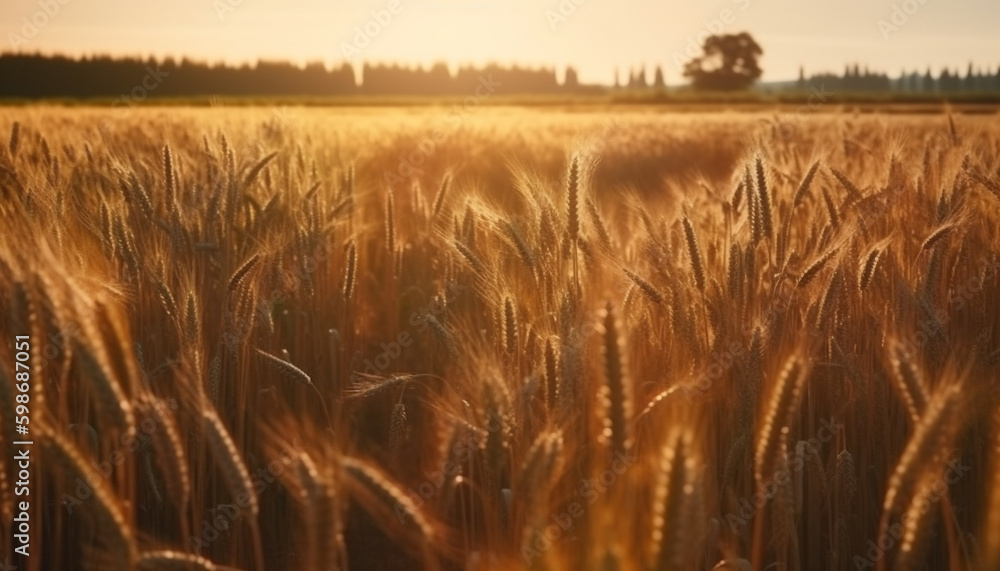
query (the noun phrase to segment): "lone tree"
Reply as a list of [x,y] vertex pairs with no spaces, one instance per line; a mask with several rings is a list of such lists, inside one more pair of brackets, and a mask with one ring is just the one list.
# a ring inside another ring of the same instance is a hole
[[705,41],[703,47],[704,54],[688,62],[685,66],[683,75],[690,79],[693,87],[700,90],[730,91],[745,89],[761,76],[762,71],[757,60],[763,53],[762,49],[748,33],[744,32],[739,34],[711,35]]

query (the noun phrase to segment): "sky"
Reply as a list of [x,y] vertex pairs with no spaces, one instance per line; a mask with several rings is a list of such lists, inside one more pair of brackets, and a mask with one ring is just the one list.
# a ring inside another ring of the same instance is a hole
[[994,71],[1000,66],[1000,0],[171,0],[1,0],[0,31],[4,36],[1,51],[170,57],[239,63],[261,59],[328,63],[395,62],[424,65],[439,61],[454,65],[494,63],[554,67],[559,73],[570,64],[584,83],[612,83],[616,67],[625,79],[630,68],[646,67],[650,80],[655,66],[662,66],[668,84],[682,83],[681,69],[708,33],[750,32],[762,47],[763,81],[795,79],[802,65],[808,74],[827,71],[840,73],[851,62],[896,76],[903,70],[933,68],[935,75],[945,66],[965,70],[969,64]]

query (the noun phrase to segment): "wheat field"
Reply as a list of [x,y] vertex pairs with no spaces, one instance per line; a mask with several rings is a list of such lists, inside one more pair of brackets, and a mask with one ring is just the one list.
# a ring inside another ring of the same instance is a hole
[[[1000,122],[996,116],[860,114],[832,109],[806,116],[768,113],[661,113],[640,109],[398,109],[214,108],[82,109],[37,106],[0,109],[0,127],[11,135],[0,154],[0,280],[1,558],[13,554],[13,513],[30,498],[31,558],[11,559],[22,569],[344,569],[747,570],[898,569],[994,570],[1000,568],[1000,287]],[[30,497],[15,496],[14,419],[28,411],[33,442]],[[14,337],[31,336],[30,386],[16,389]]]

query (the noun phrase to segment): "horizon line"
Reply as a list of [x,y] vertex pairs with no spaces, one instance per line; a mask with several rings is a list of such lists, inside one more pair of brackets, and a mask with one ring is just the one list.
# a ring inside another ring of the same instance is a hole
[[[481,69],[494,66],[505,69],[518,69],[530,71],[551,71],[558,77],[564,78],[567,70],[579,71],[578,64],[545,64],[518,62],[504,62],[498,58],[481,64],[451,61],[411,62],[400,60],[358,60],[318,58],[313,59],[271,58],[264,56],[242,59],[224,59],[201,58],[189,55],[115,54],[94,52],[73,54],[66,52],[36,50],[32,51],[22,50],[10,51],[0,48],[0,57],[11,56],[57,58],[79,61],[104,58],[113,61],[153,61],[163,64],[171,61],[177,64],[187,61],[192,63],[214,67],[224,66],[234,68],[257,67],[261,64],[271,64],[288,65],[302,71],[319,63],[325,71],[333,71],[348,66],[358,78],[365,66],[394,67],[406,70],[428,71],[443,64],[452,76],[464,69]],[[657,69],[664,70],[668,66],[662,63],[650,64],[643,63],[638,65],[616,66],[611,70],[611,75],[616,76],[623,70],[626,81],[636,71],[642,74],[655,74]],[[883,74],[890,79],[903,78],[902,74],[891,74],[887,71],[875,69],[866,64],[865,70],[875,75]],[[980,66],[972,68],[977,74],[1000,75],[1000,63],[996,69]],[[797,76],[763,80],[758,83],[785,83],[799,81]],[[945,70],[962,72],[963,67],[967,70],[972,63],[949,65],[938,71],[936,75]],[[923,75],[932,70],[929,65],[912,68],[911,74]],[[843,71],[823,70],[805,76],[837,75]],[[583,85],[615,87],[614,81],[582,84]],[[844,68],[861,67],[860,62],[844,62]],[[688,82],[676,83],[667,81],[665,85],[684,85]],[[800,69],[805,69],[805,65],[800,63]]]

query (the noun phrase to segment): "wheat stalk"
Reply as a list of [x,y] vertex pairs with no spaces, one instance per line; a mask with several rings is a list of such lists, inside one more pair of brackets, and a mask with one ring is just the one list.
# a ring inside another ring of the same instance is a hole
[[957,386],[948,386],[943,388],[930,400],[924,413],[917,424],[892,474],[882,507],[884,520],[899,508],[906,494],[910,493],[932,458],[946,449],[956,426],[956,414],[959,401],[959,391]]
[[796,356],[792,356],[786,362],[775,383],[757,439],[755,448],[754,473],[758,486],[762,486],[774,473],[781,441],[785,440],[797,414],[807,370]]
[[705,288],[705,272],[703,267],[699,245],[692,225],[687,217],[683,217],[683,223],[684,231],[691,268],[697,286],[700,291],[704,292]]
[[560,394],[559,360],[558,337],[554,336],[550,336],[546,341],[544,353],[544,361],[545,397],[546,409],[550,418],[554,415]]
[[516,355],[518,347],[517,338],[517,313],[513,300],[510,296],[506,296],[503,305],[503,314],[502,327],[504,343],[504,349],[508,355]]
[[171,213],[175,211],[177,206],[176,199],[176,180],[174,163],[171,149],[169,145],[164,145],[162,152],[162,163],[165,185],[165,199],[167,210]]
[[745,183],[741,180],[737,185],[730,200],[733,211],[738,213],[739,208],[742,203],[743,195],[744,195]]
[[692,452],[693,439],[690,430],[675,430],[668,438],[660,453],[659,467],[653,499],[652,530],[649,547],[649,561],[654,563],[655,569],[688,569],[693,564],[692,555],[698,551],[692,548],[700,542],[697,531],[697,524],[704,516],[699,511],[701,488],[696,468],[696,460]]
[[914,424],[918,423],[926,408],[929,398],[927,391],[927,385],[920,371],[911,359],[904,346],[898,342],[893,344],[891,360],[894,375],[892,377]]
[[448,191],[451,181],[451,174],[446,174],[443,178],[433,201],[432,210],[432,218],[437,218],[445,203]]
[[157,423],[157,429],[152,433],[153,445],[160,468],[165,477],[172,497],[178,499],[178,505],[185,508],[191,496],[191,478],[183,442],[173,417],[168,411],[167,405],[155,397],[150,397],[146,410]]
[[380,470],[365,461],[350,457],[344,457],[339,460],[341,467],[341,476],[344,486],[367,510],[381,520],[387,531],[403,523],[409,525],[419,533],[421,541],[428,545],[435,537],[434,529],[430,522],[407,495]]
[[611,251],[613,247],[609,233],[596,204],[590,197],[587,197],[584,202],[593,225],[597,232],[598,238],[602,247],[607,251]]
[[168,550],[142,552],[135,566],[142,571],[215,571],[221,569],[206,558],[197,555]]
[[567,181],[567,226],[570,239],[573,243],[578,239],[580,227],[579,214],[579,164],[578,160],[575,156],[571,162],[570,168]]
[[396,251],[396,232],[394,212],[395,210],[394,196],[391,190],[387,190],[384,209],[385,213],[386,245],[388,252],[392,253]]
[[228,290],[233,291],[238,287],[249,272],[260,260],[261,256],[260,254],[255,254],[240,266],[232,275],[228,281]]
[[829,169],[831,173],[845,190],[850,194],[853,200],[862,200],[862,192],[843,172],[836,168],[831,166]]
[[73,475],[88,482],[93,498],[85,504],[89,512],[93,514],[99,526],[106,534],[101,540],[108,545],[116,556],[116,563],[126,568],[135,563],[138,557],[138,550],[131,523],[127,519],[124,508],[105,480],[93,474],[83,456],[71,442],[62,435],[47,427],[39,427],[44,453],[68,475]]
[[529,246],[517,228],[508,220],[503,220],[500,225],[504,230],[511,241],[514,245],[522,261],[529,270],[534,269],[534,257]]
[[255,352],[262,357],[276,370],[284,376],[292,380],[308,386],[313,386],[313,382],[309,375],[288,361],[277,357],[258,348],[255,348]]
[[12,125],[9,141],[9,149],[11,157],[15,157],[18,151],[20,139],[20,124],[18,121],[14,121]]
[[574,283],[575,287],[574,291],[578,297],[581,293],[581,288],[578,265],[578,248],[580,229],[579,198],[579,162],[577,157],[572,158],[567,184],[567,226],[568,240],[572,247]]
[[256,518],[260,510],[258,497],[253,485],[251,476],[237,448],[228,431],[213,409],[205,407],[201,410],[202,423],[204,428],[209,449],[222,471],[225,480],[233,497],[240,503],[246,502],[251,516]]
[[804,176],[795,193],[792,202],[794,206],[798,207],[810,188],[813,180],[820,164],[819,161],[814,161]]
[[352,238],[347,245],[346,261],[343,288],[342,292],[343,296],[346,301],[351,301],[354,296],[355,285],[357,269],[357,249],[355,240]]
[[831,226],[835,228],[839,226],[840,218],[832,199],[825,185],[822,189],[822,194],[829,218]]
[[477,273],[484,276],[486,272],[486,267],[476,254],[468,247],[459,240],[454,240],[453,243],[455,247],[463,257],[475,271]]
[[619,332],[620,328],[613,306],[609,300],[604,308],[602,316],[605,383],[601,391],[601,401],[604,410],[601,419],[602,427],[602,438],[613,452],[623,452],[631,447],[631,437],[629,430],[632,414],[632,393],[630,381],[627,375],[622,343]]
[[984,528],[982,565],[980,569],[984,571],[998,568],[1000,564],[1000,429],[1000,410],[995,409],[990,422],[995,431],[990,442],[990,457],[989,465],[992,470],[988,482],[989,490],[987,498],[988,503]]
[[795,287],[802,288],[807,286],[835,255],[839,252],[839,248],[832,248],[809,265],[799,278]]
[[858,279],[858,291],[865,292],[873,277],[882,253],[882,248],[875,247],[866,255],[860,267]]
[[134,434],[135,428],[135,419],[133,406],[118,380],[104,349],[96,344],[99,337],[91,326],[86,326],[87,337],[95,341],[80,342],[76,347],[80,350],[74,354],[79,358],[80,364],[96,394],[97,404],[104,418],[113,423],[126,435]]
[[277,154],[277,152],[272,152],[261,159],[252,166],[247,173],[242,181],[242,185],[245,189],[250,187],[256,179],[260,173]]
[[406,438],[406,433],[408,429],[406,408],[404,402],[399,402],[394,405],[390,418],[389,447],[394,456],[398,456],[402,446]]
[[764,236],[769,239],[773,238],[773,217],[771,208],[771,201],[767,183],[766,174],[762,159],[758,156],[755,161],[757,182],[756,187],[759,200],[763,231]]
[[623,271],[630,280],[632,280],[642,293],[651,301],[657,304],[664,304],[664,295],[651,284],[627,268],[623,268]]
[[950,223],[941,226],[936,229],[921,243],[920,250],[923,251],[930,250],[944,238],[955,229],[955,225]]

